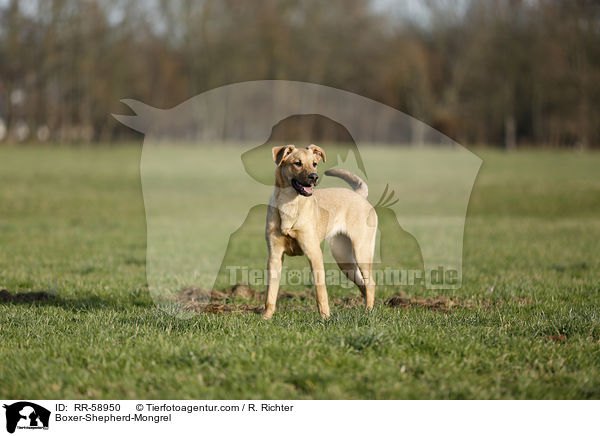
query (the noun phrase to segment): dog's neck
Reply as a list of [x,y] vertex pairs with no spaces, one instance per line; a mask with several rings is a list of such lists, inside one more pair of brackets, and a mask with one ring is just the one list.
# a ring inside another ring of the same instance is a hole
[[274,188],[274,193],[273,197],[277,205],[290,205],[295,204],[299,205],[311,200],[311,197],[306,197],[301,195],[291,186],[284,187],[276,186]]

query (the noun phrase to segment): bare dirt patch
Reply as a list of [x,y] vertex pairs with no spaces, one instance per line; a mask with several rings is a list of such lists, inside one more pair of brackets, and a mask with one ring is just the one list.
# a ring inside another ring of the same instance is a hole
[[228,313],[242,313],[246,312],[255,313],[259,313],[262,309],[262,305],[237,303],[235,300],[257,300],[263,293],[246,285],[241,284],[225,290],[209,290],[201,288],[187,288],[180,291],[176,298],[179,303],[183,305],[184,310],[191,311],[219,314]]
[[22,292],[12,293],[5,289],[0,289],[0,303],[29,303],[41,301],[43,302],[48,301],[52,301],[56,299],[54,295],[44,291],[30,292]]
[[390,307],[404,309],[408,309],[421,307],[440,312],[448,312],[454,308],[464,306],[458,301],[446,296],[440,296],[432,298],[407,297],[405,294],[401,293],[386,299],[385,304]]
[[[177,301],[187,311],[221,314],[238,313],[261,313],[264,306],[265,292],[243,284],[239,284],[224,290],[211,290],[199,288],[183,288],[176,297]],[[427,298],[406,296],[402,291],[386,299],[376,299],[376,303],[381,303],[390,308],[406,310],[418,308],[425,308],[433,311],[445,313],[457,308],[466,308],[473,309],[477,307],[487,309],[503,306],[503,301],[494,302],[487,300],[478,301],[441,295]],[[314,292],[310,289],[297,292],[293,292],[281,289],[278,298],[281,310],[309,309],[315,305]],[[354,308],[365,306],[362,296],[330,297],[330,305],[342,308]],[[532,304],[532,300],[524,299],[516,299],[520,306]]]
[[408,309],[421,307],[440,312],[448,312],[454,309],[461,308],[473,309],[478,308],[488,310],[501,308],[507,304],[515,304],[520,307],[532,306],[536,302],[528,298],[511,298],[507,300],[469,299],[445,296],[443,295],[429,298],[415,297],[409,297],[405,294],[401,292],[385,300],[386,305],[393,308]]
[[[223,290],[210,290],[199,288],[186,288],[180,291],[176,298],[178,302],[183,305],[184,310],[200,312],[220,314],[239,313],[262,313],[264,306],[265,292],[255,289],[243,284],[238,284],[230,288]],[[313,296],[312,292],[308,290],[297,292],[292,292],[281,289],[278,295],[278,301],[284,305],[280,309],[306,309],[306,306],[298,304],[291,304],[294,300],[301,304],[312,300]],[[340,304],[345,305],[350,304],[346,301],[351,299],[338,300]]]
[[566,340],[566,336],[562,334],[557,334],[559,335],[546,335],[546,339],[547,338],[557,343],[564,343]]
[[263,305],[231,304],[224,304],[210,303],[202,307],[198,306],[194,309],[197,311],[200,311],[208,313],[218,314],[233,313],[255,313],[257,314],[262,313]]

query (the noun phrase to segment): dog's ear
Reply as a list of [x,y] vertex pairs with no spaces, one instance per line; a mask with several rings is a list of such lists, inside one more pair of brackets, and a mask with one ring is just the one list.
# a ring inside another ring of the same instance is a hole
[[291,152],[295,149],[295,145],[286,145],[282,146],[272,147],[272,153],[274,162],[279,166]]
[[323,149],[320,147],[314,144],[312,144],[307,147],[307,148],[313,152],[316,155],[320,156],[323,160],[323,162],[326,162],[326,155]]

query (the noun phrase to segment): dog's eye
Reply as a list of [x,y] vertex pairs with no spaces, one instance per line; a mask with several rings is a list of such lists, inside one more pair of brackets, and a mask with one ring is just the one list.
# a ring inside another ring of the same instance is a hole
[[315,162],[313,162],[313,167],[316,168],[317,167],[317,163]]
[[298,166],[296,167],[301,167],[302,165],[301,161],[298,161],[294,162],[294,165]]

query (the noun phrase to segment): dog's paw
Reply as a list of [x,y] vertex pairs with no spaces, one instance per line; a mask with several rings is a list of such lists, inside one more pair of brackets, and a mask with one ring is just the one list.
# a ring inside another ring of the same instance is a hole
[[261,316],[263,320],[267,320],[271,319],[274,313],[274,310],[265,310],[262,314],[262,316]]

